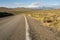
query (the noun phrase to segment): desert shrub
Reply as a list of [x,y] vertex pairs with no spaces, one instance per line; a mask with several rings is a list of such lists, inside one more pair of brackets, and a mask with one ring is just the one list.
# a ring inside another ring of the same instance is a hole
[[44,24],[48,23],[46,24],[50,24],[48,25],[47,26],[48,26],[54,29],[59,30],[60,30],[60,10],[37,10],[33,11],[33,13],[30,13],[31,16],[37,19],[43,23],[43,24],[45,27],[46,25],[44,25]]

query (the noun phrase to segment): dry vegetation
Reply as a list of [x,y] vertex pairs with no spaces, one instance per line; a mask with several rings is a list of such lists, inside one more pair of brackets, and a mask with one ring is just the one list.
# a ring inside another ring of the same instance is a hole
[[56,9],[54,10],[36,10],[29,12],[31,14],[27,14],[30,16],[42,22],[43,25],[54,29],[58,31],[60,31],[60,10],[58,9],[59,10]]
[[36,19],[37,20],[38,20],[43,24],[41,25],[46,26],[52,31],[56,34],[56,36],[60,37],[60,9],[50,10],[37,10],[25,9],[20,9],[22,8],[18,9],[20,8],[16,9],[8,9],[4,8],[6,9],[2,8],[4,9],[0,8],[1,10],[0,11],[3,12],[7,12],[15,14],[28,14],[26,15]]
[[33,18],[34,18],[38,20],[42,22],[41,23],[45,26],[55,29],[59,31],[60,31],[60,9],[50,10],[35,10],[23,8],[15,8],[11,9],[10,7],[10,9],[6,8],[0,8],[2,12],[7,12],[15,14],[23,14],[21,13],[26,14],[32,17]]
[[17,14],[22,14],[23,13],[28,15],[32,17],[33,18],[37,19],[38,20],[45,26],[52,28],[57,31],[60,31],[60,9],[50,10],[36,10],[26,9],[22,8],[24,9],[19,8],[21,9],[15,9],[10,12]]

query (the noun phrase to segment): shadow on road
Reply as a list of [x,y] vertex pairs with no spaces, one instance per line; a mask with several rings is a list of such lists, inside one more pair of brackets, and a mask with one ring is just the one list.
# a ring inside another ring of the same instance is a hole
[[6,12],[0,12],[0,18],[8,17],[9,16],[13,16],[14,14]]

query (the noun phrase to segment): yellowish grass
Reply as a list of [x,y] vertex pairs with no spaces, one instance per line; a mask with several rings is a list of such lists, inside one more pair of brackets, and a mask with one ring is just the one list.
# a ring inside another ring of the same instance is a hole
[[49,27],[54,28],[59,31],[60,31],[60,10],[59,9],[57,10],[37,10],[29,12],[29,14],[28,15],[42,22],[44,26],[45,26]]

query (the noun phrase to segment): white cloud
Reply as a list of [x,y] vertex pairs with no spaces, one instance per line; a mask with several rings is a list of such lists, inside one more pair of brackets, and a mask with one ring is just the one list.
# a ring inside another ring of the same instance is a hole
[[36,8],[40,6],[41,6],[41,4],[37,2],[33,2],[35,3],[30,3],[32,4],[28,5],[28,8]]
[[52,7],[59,6],[60,4],[56,4],[55,2],[55,4],[51,4],[38,2],[34,2],[27,5],[28,4],[17,2],[12,3],[14,4],[8,5],[0,5],[0,7],[12,7],[10,8],[20,7],[31,8],[36,8],[45,6],[46,7]]
[[24,7],[27,6],[23,3],[20,3],[16,2],[14,4],[15,7]]
[[58,4],[50,4],[46,3],[36,2],[31,3],[28,5],[27,5],[23,3],[15,2],[14,5],[16,7],[20,7],[31,8],[36,8],[46,6],[44,7],[49,7],[58,6]]
[[16,2],[13,4],[18,5],[24,5],[24,3],[20,3]]
[[34,2],[32,3],[27,5],[23,3],[20,3],[16,2],[14,3],[15,7],[20,7],[31,8],[37,8],[41,6],[43,4],[38,2]]
[[10,7],[8,6],[3,4],[1,5],[0,6],[1,7]]
[[53,4],[46,4],[43,6],[47,7],[51,7],[60,6],[60,5],[55,3]]

